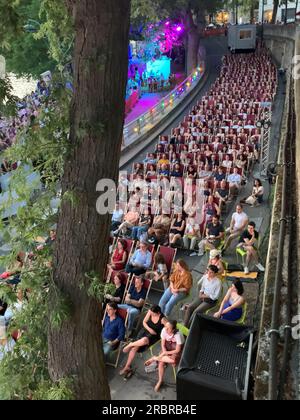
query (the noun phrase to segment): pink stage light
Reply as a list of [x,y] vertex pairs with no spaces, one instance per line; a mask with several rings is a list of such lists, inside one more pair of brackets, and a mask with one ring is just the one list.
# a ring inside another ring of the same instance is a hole
[[170,21],[167,21],[165,24],[167,27],[170,23]]
[[181,32],[183,28],[181,27],[183,26],[177,26],[176,29],[177,32]]

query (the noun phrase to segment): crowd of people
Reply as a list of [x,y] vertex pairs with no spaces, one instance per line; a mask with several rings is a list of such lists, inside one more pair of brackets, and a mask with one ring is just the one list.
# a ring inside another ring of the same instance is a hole
[[[9,118],[0,116],[0,153],[7,149],[15,143],[18,131],[33,123],[38,116],[42,104],[49,95],[49,88],[42,78],[37,84],[36,90],[18,102],[17,103],[17,112],[15,116]],[[6,160],[2,159],[1,162],[0,174],[6,173],[16,168],[16,163],[9,162]]]
[[[182,303],[184,327],[190,328],[196,313],[210,313],[216,318],[235,322],[241,319],[246,303],[242,281],[238,280],[224,293],[225,256],[240,249],[244,254],[244,269],[246,276],[255,264],[262,272],[264,268],[259,262],[259,233],[254,222],[248,216],[246,206],[259,207],[264,201],[264,189],[260,179],[255,179],[250,195],[237,202],[228,227],[223,224],[224,216],[228,216],[231,202],[241,194],[253,175],[253,169],[261,155],[261,132],[256,123],[268,117],[277,89],[277,71],[265,47],[260,47],[255,53],[244,55],[228,55],[224,57],[221,73],[209,92],[203,97],[179,126],[172,130],[171,136],[161,136],[155,150],[147,155],[143,162],[134,163],[131,176],[120,172],[117,204],[113,214],[111,231],[114,241],[110,266],[116,266],[127,275],[129,287],[125,291],[122,303],[119,307],[128,311],[127,332],[131,335],[136,317],[140,316],[148,297],[147,288],[158,282],[162,283],[161,294],[158,304],[151,307],[144,320],[143,327],[135,340],[126,345],[123,352],[129,356],[120,374],[130,377],[132,373],[132,363],[137,352],[147,349],[161,339],[161,354],[146,361],[147,365],[155,364],[159,371],[159,379],[155,389],[159,390],[163,381],[163,374],[167,363],[176,366],[185,340],[181,335],[174,339],[178,331],[178,323],[171,319],[178,305]],[[199,282],[196,297],[192,297],[193,277],[185,261],[180,259],[168,270],[165,254],[161,251],[164,247],[185,249],[200,257],[209,251],[209,260],[207,271]],[[125,251],[125,241],[132,243],[132,251]],[[166,337],[173,336],[173,346],[166,345]],[[120,343],[128,333],[123,330]]]
[[[183,327],[189,330],[196,314],[209,312],[216,318],[235,322],[241,319],[246,301],[242,282],[236,280],[225,294],[223,286],[225,266],[224,255],[238,249],[245,253],[245,274],[249,273],[251,266],[255,264],[260,270],[264,269],[259,262],[258,247],[259,233],[254,222],[250,220],[244,205],[259,206],[264,202],[264,190],[260,179],[255,179],[251,194],[236,205],[229,227],[223,225],[223,216],[228,215],[229,205],[243,190],[245,185],[252,176],[253,167],[260,158],[261,130],[256,126],[256,122],[265,118],[270,110],[277,89],[277,78],[276,69],[263,46],[256,53],[245,55],[228,55],[224,57],[221,73],[209,92],[203,97],[179,126],[173,129],[170,136],[161,136],[154,152],[147,155],[144,161],[135,163],[131,175],[120,173],[116,208],[112,217],[111,233],[114,239],[110,261],[107,268],[107,281],[115,284],[115,292],[105,295],[103,325],[103,346],[105,355],[109,360],[112,352],[120,350],[122,342],[126,339],[126,344],[122,351],[128,357],[119,374],[128,378],[134,373],[132,367],[135,356],[160,342],[160,353],[146,361],[146,368],[154,364],[158,369],[158,381],[154,390],[159,391],[162,386],[166,365],[176,366],[179,362],[185,340],[177,321],[171,318],[179,304],[183,306]],[[41,98],[47,93],[42,85],[21,104],[18,119],[1,121],[1,136],[4,143],[13,142],[18,128],[27,124],[37,115]],[[200,257],[209,251],[209,260],[206,272],[200,280],[195,296],[193,296],[193,277],[190,269],[183,259],[175,260],[177,246]],[[0,302],[0,340],[3,340],[4,329],[11,318],[4,302]],[[150,288],[154,285],[162,285],[158,304],[148,301]],[[21,267],[2,275],[2,280],[16,279]],[[150,305],[143,320],[142,328],[135,334],[135,325],[145,311],[147,301]],[[173,263],[169,264],[164,252],[166,248],[173,251]],[[55,239],[55,235],[49,238],[50,245]]]

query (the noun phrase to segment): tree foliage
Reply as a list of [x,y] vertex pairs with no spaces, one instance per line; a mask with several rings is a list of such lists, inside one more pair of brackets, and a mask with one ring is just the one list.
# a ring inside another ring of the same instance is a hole
[[[63,161],[68,149],[68,110],[70,99],[67,92],[63,89],[58,108],[46,101],[39,120],[19,133],[17,143],[11,148],[6,151],[5,156],[9,161],[18,161],[22,156],[22,164],[12,174],[7,200],[0,208],[1,213],[9,208],[13,202],[26,202],[26,205],[19,208],[16,217],[10,218],[8,224],[1,224],[1,232],[4,243],[8,243],[12,249],[8,256],[1,256],[1,265],[5,267],[12,265],[20,251],[33,253],[34,258],[28,260],[23,269],[21,287],[25,294],[29,290],[28,299],[23,306],[22,310],[14,319],[10,327],[10,332],[18,330],[23,332],[21,338],[17,342],[13,352],[8,353],[0,365],[0,399],[32,399],[41,397],[42,393],[47,398],[52,395],[50,390],[60,392],[62,384],[54,384],[50,381],[47,368],[47,326],[49,321],[56,325],[68,315],[70,309],[67,301],[57,291],[57,298],[55,307],[49,307],[48,302],[49,289],[54,287],[52,279],[52,269],[51,265],[52,253],[50,247],[45,247],[39,252],[36,248],[36,238],[45,236],[57,218],[56,214],[53,210],[53,199],[57,198],[57,179],[62,173]],[[26,178],[34,169],[42,173],[46,179],[47,189],[40,190],[40,181],[27,183]],[[15,298],[10,289],[2,285],[0,292],[0,296],[9,303],[13,303]],[[47,397],[45,393],[47,389],[50,393]]]
[[8,22],[4,28],[10,28],[7,33],[3,33],[2,40],[3,38],[1,54],[5,56],[7,65],[7,70],[13,72],[18,75],[30,75],[36,78],[42,73],[48,70],[53,71],[58,63],[62,69],[64,65],[70,61],[72,56],[73,36],[73,31],[70,17],[62,0],[23,0],[19,2],[13,2],[13,7],[6,9],[6,2],[1,0],[0,7],[0,11],[1,21],[8,20]]
[[12,93],[12,86],[10,81],[6,76],[4,79],[0,78],[0,116],[2,115],[6,116],[10,115],[14,115],[16,111],[16,107],[17,97],[15,97]]
[[141,16],[146,17],[150,20],[155,20],[160,19],[168,16],[177,18],[181,16],[183,17],[188,11],[192,11],[197,14],[202,11],[208,14],[212,13],[224,6],[224,0],[153,0],[155,1],[147,0],[132,0],[132,16],[136,18],[136,17]]

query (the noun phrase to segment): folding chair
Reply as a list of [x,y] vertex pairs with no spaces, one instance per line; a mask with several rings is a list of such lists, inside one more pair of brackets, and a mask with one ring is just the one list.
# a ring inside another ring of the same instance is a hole
[[[181,334],[185,337],[185,340],[188,337],[189,333],[189,329],[182,324],[181,323],[177,323],[177,328]],[[172,365],[174,378],[176,384],[176,377],[177,373],[176,366]]]
[[[149,310],[145,307],[146,301],[147,303],[148,298],[152,283],[152,280],[145,278],[144,277],[143,289],[146,289],[146,294],[144,302],[144,304],[140,309],[140,313],[137,317],[135,321],[136,323],[136,327],[133,329],[139,330],[142,318],[142,314],[145,310],[145,309]],[[137,277],[139,277],[134,275],[132,278],[126,293],[130,290],[131,286],[135,284],[135,278]]]
[[243,309],[242,315],[240,319],[237,321],[235,322],[240,325],[244,325],[246,321],[247,313],[248,309],[248,305],[247,302],[245,302],[242,309]]

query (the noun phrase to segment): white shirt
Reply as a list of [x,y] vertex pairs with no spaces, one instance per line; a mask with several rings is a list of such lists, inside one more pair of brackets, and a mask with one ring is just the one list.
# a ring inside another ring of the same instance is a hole
[[231,168],[232,166],[233,161],[232,163],[232,161],[228,161],[224,160],[222,163],[222,166],[227,168]]
[[185,234],[188,235],[192,234],[193,230],[197,231],[196,232],[200,230],[199,224],[196,224],[195,221],[191,222],[193,221],[188,221],[186,225]]
[[220,296],[222,287],[221,281],[217,278],[216,277],[211,280],[209,280],[207,275],[205,275],[203,279],[202,287],[200,292],[204,294],[214,301],[218,300]]
[[233,183],[241,183],[242,178],[241,177],[239,174],[233,174],[235,173],[231,174],[228,177],[228,182]]
[[235,212],[232,216],[232,221],[234,221],[234,225],[233,229],[236,231],[242,229],[248,221],[248,217],[246,213],[245,212],[239,213]]
[[124,213],[122,209],[118,209],[120,210],[115,210],[113,213],[112,220],[115,222],[121,222],[123,218]]
[[185,340],[183,336],[180,332],[177,332],[174,336],[174,334],[169,335],[164,327],[161,333],[161,338],[164,339],[169,342],[175,343],[178,345],[183,345]]

